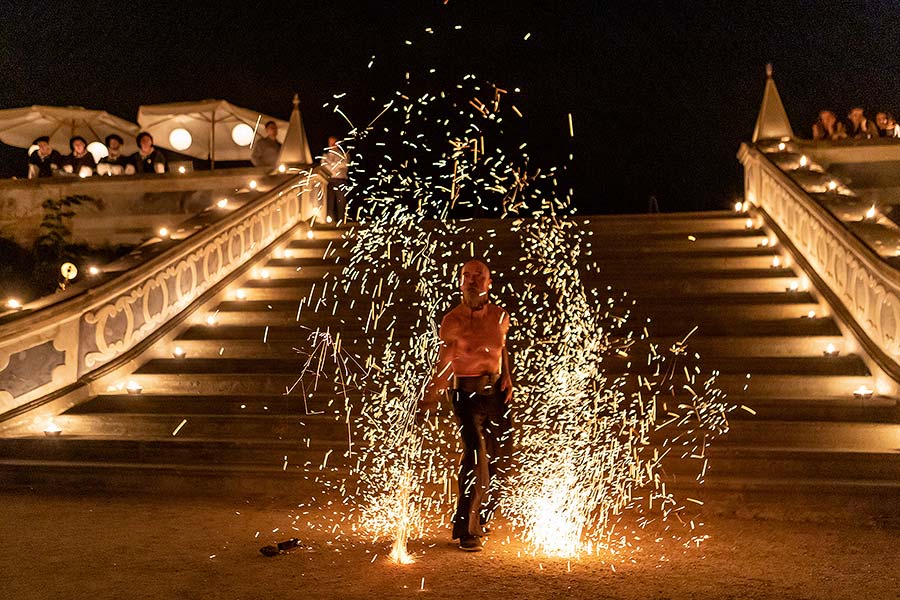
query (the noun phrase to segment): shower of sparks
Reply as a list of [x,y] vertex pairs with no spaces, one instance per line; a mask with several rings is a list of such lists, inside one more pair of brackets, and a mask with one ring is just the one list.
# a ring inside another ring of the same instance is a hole
[[[448,528],[456,493],[457,432],[448,401],[420,424],[415,415],[438,353],[437,323],[458,297],[457,269],[472,256],[486,261],[493,273],[492,300],[505,308],[512,319],[509,344],[517,387],[512,409],[516,425],[514,468],[492,484],[503,514],[535,555],[573,557],[584,554],[621,552],[633,542],[615,526],[623,513],[636,514],[640,527],[663,520],[682,526],[685,534],[673,533],[688,546],[703,540],[684,503],[667,488],[668,468],[689,469],[700,484],[707,470],[707,445],[727,430],[726,414],[733,409],[715,383],[716,373],[702,374],[687,352],[687,338],[665,350],[655,344],[644,323],[631,324],[635,302],[605,286],[603,267],[591,261],[589,222],[576,219],[570,192],[560,195],[557,168],[532,168],[521,134],[522,114],[511,101],[514,94],[469,75],[449,90],[413,92],[414,81],[407,72],[404,89],[387,101],[375,101],[377,116],[360,129],[335,105],[351,128],[343,144],[353,155],[348,213],[358,221],[323,258],[343,264],[342,274],[319,281],[299,304],[296,320],[311,312],[321,324],[308,336],[302,373],[286,393],[299,389],[305,400],[324,376],[332,381],[345,406],[334,414],[347,422],[347,446],[338,450],[350,472],[344,481],[326,484],[344,495],[342,502],[356,518],[353,528],[390,545],[389,560],[399,564],[414,562],[406,542]],[[569,112],[569,136],[575,135]]]

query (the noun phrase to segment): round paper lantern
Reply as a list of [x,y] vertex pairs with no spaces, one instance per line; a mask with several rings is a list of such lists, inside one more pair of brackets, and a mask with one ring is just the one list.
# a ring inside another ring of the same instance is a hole
[[239,146],[246,147],[252,142],[254,135],[253,129],[248,125],[244,123],[240,123],[233,128],[231,132],[232,141]]
[[103,158],[108,156],[109,152],[107,147],[103,143],[96,141],[90,143],[87,147],[87,151],[91,153],[95,160],[95,162],[99,162]]
[[175,128],[169,135],[169,141],[171,146],[178,151],[183,151],[189,148],[192,143],[192,136],[185,128]]

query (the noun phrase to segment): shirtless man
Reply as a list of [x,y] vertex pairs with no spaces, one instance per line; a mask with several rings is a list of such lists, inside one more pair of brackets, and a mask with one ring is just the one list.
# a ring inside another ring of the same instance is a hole
[[490,480],[504,473],[511,453],[511,427],[508,408],[513,392],[506,341],[510,318],[502,308],[489,302],[488,293],[491,284],[490,271],[482,261],[472,260],[463,265],[460,278],[461,303],[445,315],[440,326],[441,349],[433,378],[426,390],[420,409],[423,413],[435,408],[443,392],[449,388],[452,392],[454,411],[460,424],[460,432],[464,449],[458,481],[459,489],[457,509],[454,517],[453,538],[458,539],[460,549],[476,553],[482,549],[481,537],[485,535],[484,525],[491,516],[496,506],[496,493],[489,497]]

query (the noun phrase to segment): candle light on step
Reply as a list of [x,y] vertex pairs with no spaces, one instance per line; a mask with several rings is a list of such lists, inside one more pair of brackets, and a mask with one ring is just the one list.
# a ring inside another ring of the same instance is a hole
[[43,432],[44,432],[45,436],[52,437],[57,437],[61,435],[62,429],[56,424],[51,420],[45,428]]
[[829,343],[823,353],[826,356],[830,357],[834,357],[838,356],[840,351],[836,348],[834,344]]
[[128,394],[136,395],[142,393],[143,389],[141,385],[137,382],[133,380],[129,380],[126,386],[126,390]]
[[872,397],[874,391],[870,389],[865,386],[866,385],[862,385],[854,391],[853,394],[855,398],[862,399],[866,399]]
[[174,358],[179,359],[184,358],[186,357],[186,353],[184,349],[180,346],[176,346],[173,350],[172,354]]

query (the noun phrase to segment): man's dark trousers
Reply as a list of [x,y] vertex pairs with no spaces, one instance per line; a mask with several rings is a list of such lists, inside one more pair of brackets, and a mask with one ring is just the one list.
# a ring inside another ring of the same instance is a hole
[[512,446],[512,431],[509,410],[503,400],[503,393],[496,384],[492,394],[485,395],[457,390],[453,392],[453,407],[461,428],[460,432],[463,445],[463,453],[458,480],[459,490],[457,508],[453,521],[453,539],[469,535],[484,536],[483,525],[488,521],[497,507],[498,495],[498,485],[509,470]]

